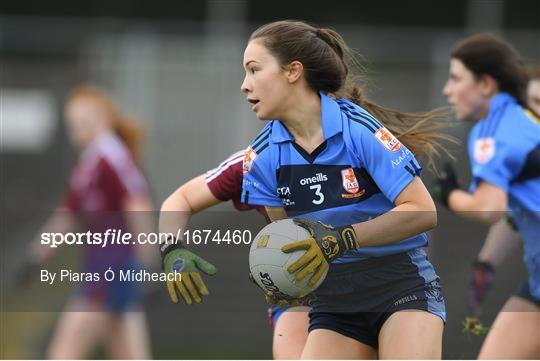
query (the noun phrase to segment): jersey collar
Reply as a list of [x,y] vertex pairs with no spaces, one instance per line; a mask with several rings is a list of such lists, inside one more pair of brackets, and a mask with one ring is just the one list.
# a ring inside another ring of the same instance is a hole
[[493,117],[494,113],[498,112],[500,108],[506,106],[506,104],[511,103],[516,103],[516,99],[509,94],[505,92],[501,92],[492,97],[492,98],[490,102],[488,114],[487,119],[489,119]]
[[[342,127],[341,112],[338,104],[331,98],[321,92],[319,92],[321,99],[321,107],[322,121],[323,135],[325,140],[334,136],[342,131]],[[291,134],[282,122],[278,120],[274,120],[272,124],[272,130],[271,139],[273,143],[277,143],[289,141],[294,141],[293,137]]]

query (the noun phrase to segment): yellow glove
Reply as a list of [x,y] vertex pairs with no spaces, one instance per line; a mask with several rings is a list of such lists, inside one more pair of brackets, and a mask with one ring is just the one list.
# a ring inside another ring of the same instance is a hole
[[288,253],[300,250],[306,250],[305,254],[287,268],[288,273],[293,273],[297,272],[294,278],[296,282],[303,280],[308,274],[313,273],[308,283],[311,287],[315,286],[328,269],[331,261],[342,256],[347,252],[359,248],[355,232],[352,226],[338,227],[333,227],[320,222],[300,219],[292,219],[296,224],[306,229],[311,235],[311,237],[284,245],[281,249],[284,253]]

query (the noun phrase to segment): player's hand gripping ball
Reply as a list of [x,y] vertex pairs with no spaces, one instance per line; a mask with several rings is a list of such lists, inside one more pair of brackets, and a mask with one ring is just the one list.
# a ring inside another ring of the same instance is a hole
[[[348,250],[357,248],[356,236],[351,226],[336,228],[313,221],[297,219],[288,219],[274,222],[263,228],[255,238],[251,246],[249,261],[251,273],[256,284],[265,291],[270,292],[278,299],[297,298],[303,297],[314,291],[323,281],[328,271],[329,263],[345,254]],[[309,273],[313,275],[308,278]]]

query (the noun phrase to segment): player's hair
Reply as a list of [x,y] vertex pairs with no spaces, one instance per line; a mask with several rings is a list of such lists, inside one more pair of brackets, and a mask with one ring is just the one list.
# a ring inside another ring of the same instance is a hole
[[513,96],[521,106],[527,107],[526,96],[526,91],[528,80],[528,76],[526,68],[519,53],[512,45],[496,35],[489,33],[479,33],[464,38],[457,42],[452,51],[451,57],[459,60],[478,78],[485,75],[489,75],[496,81],[500,91],[506,92]]
[[449,125],[432,119],[448,116],[439,110],[435,110],[427,113],[410,113],[396,111],[379,105],[367,99],[362,88],[358,83],[361,66],[357,56],[336,31],[324,28],[317,28],[302,21],[285,20],[270,23],[262,26],[252,33],[249,40],[259,40],[276,58],[282,67],[296,60],[303,64],[304,76],[309,86],[316,91],[335,94],[336,96],[348,99],[364,108],[374,116],[416,155],[426,156],[430,166],[434,165],[434,155],[449,152],[438,142],[442,140],[454,141],[452,137],[438,132]]
[[108,94],[103,90],[94,85],[87,84],[83,84],[72,89],[68,96],[67,102],[68,104],[78,98],[89,98],[95,102],[105,111],[107,116],[110,120],[114,131],[122,140],[126,145],[130,152],[134,160],[138,162],[139,160],[143,137],[143,131],[139,123],[125,115],[116,105]]
[[540,80],[540,65],[536,65],[529,68],[529,81],[534,80]]

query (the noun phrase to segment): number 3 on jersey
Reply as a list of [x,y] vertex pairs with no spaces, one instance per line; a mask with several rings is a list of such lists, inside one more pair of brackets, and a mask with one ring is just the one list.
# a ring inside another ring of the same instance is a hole
[[318,205],[322,204],[324,201],[324,195],[321,191],[322,187],[321,184],[314,184],[316,185],[311,185],[309,188],[313,190],[315,190],[315,194],[318,198],[317,199],[313,199],[312,202],[313,204]]

